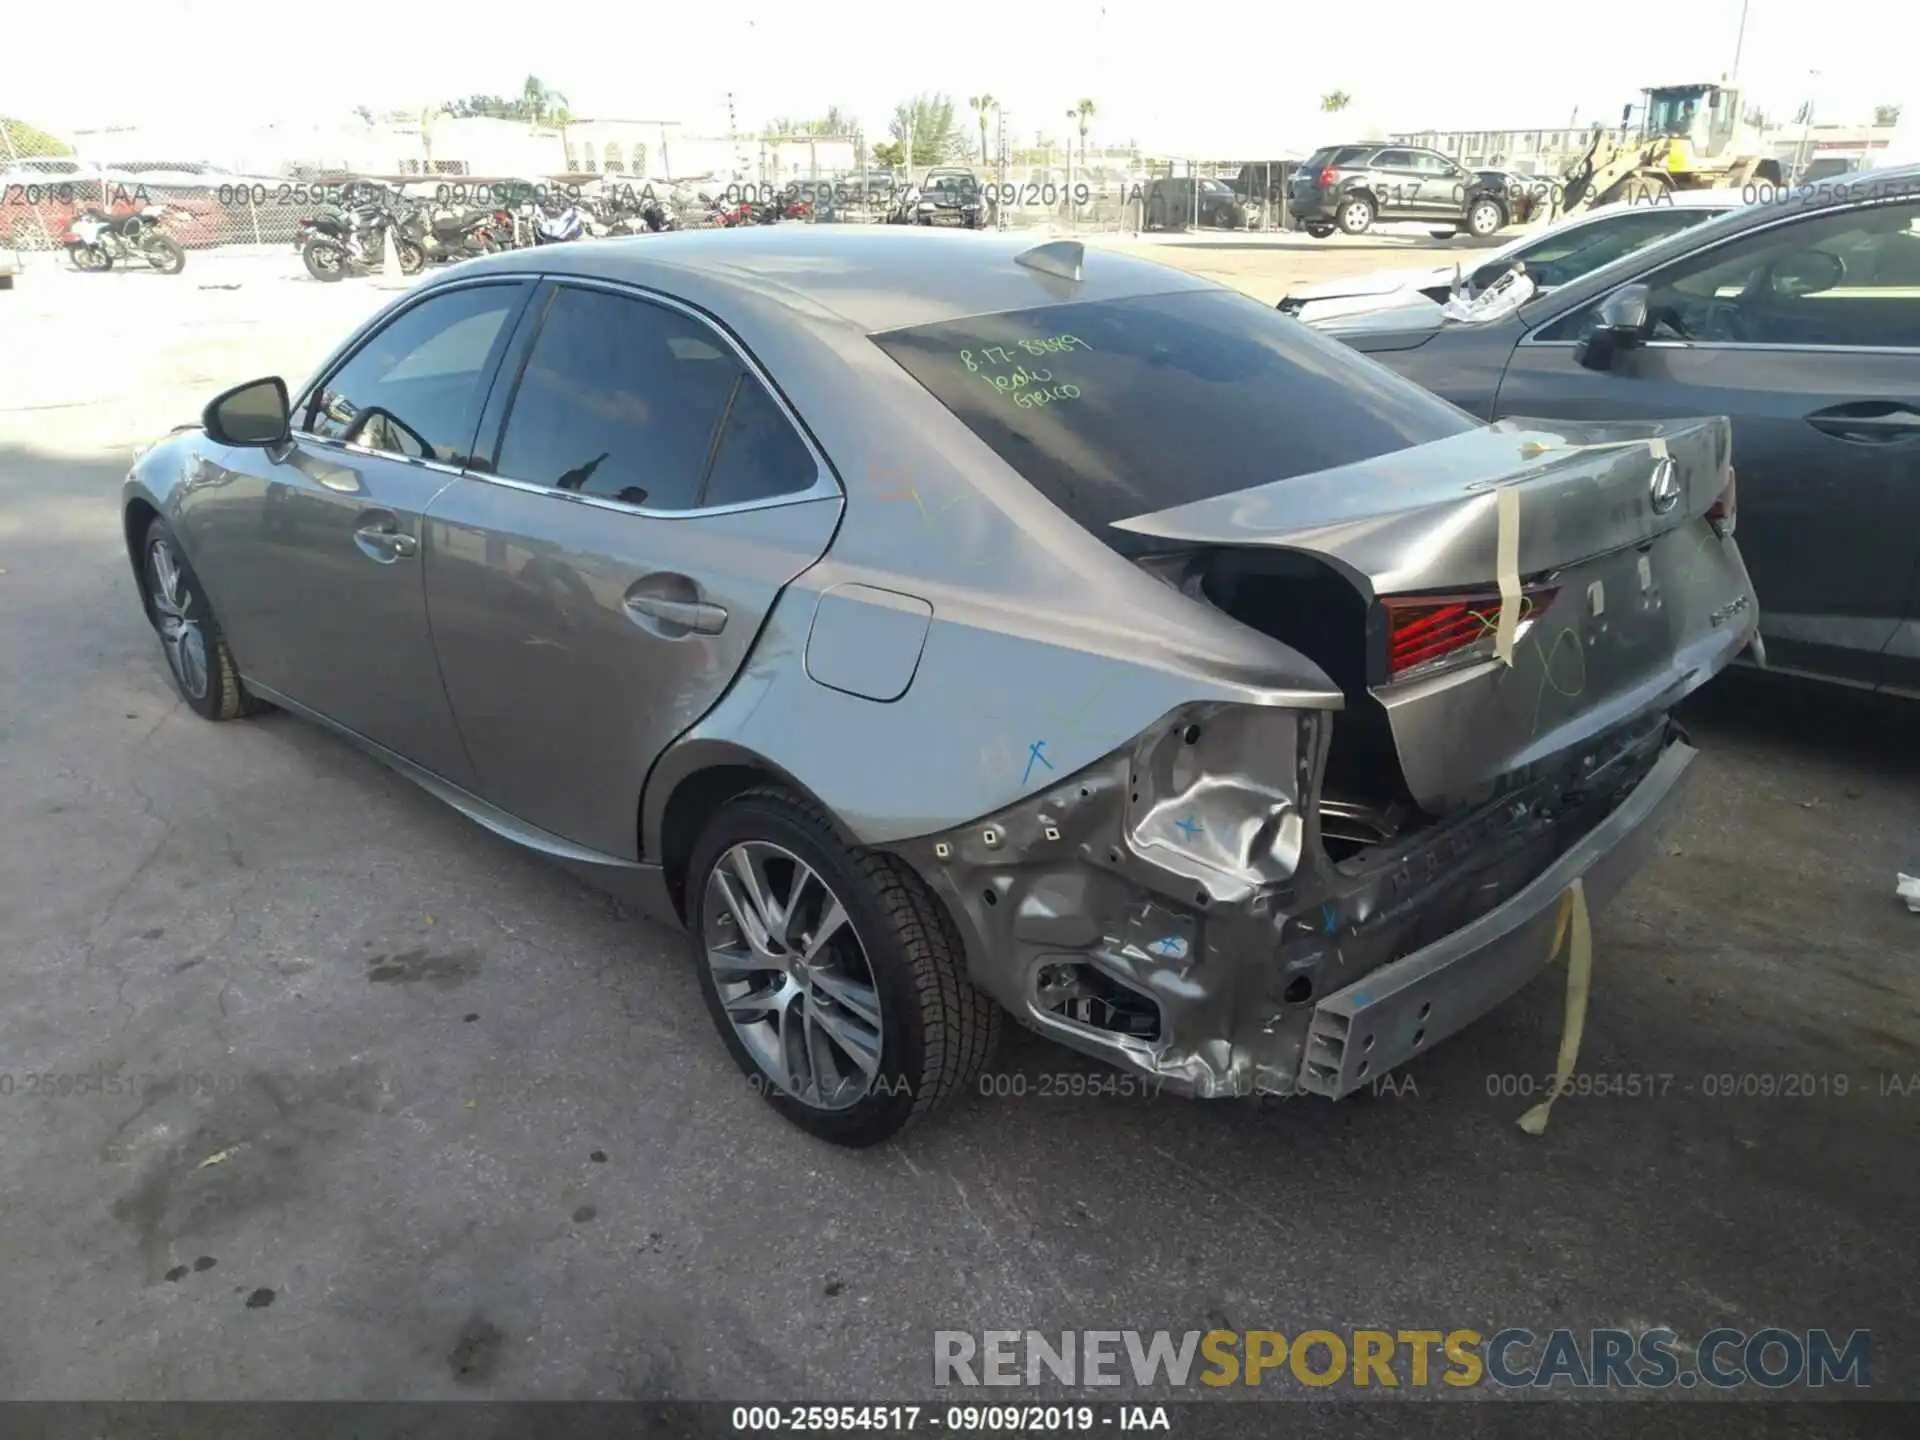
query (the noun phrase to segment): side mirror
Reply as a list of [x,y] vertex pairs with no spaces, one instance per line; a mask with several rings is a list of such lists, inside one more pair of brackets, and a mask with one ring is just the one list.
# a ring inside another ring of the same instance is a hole
[[1600,303],[1593,326],[1575,344],[1574,359],[1585,368],[1600,371],[1610,369],[1619,353],[1642,346],[1650,330],[1648,286],[1642,284],[1630,284],[1615,290]]
[[263,447],[283,442],[290,437],[290,400],[285,382],[277,376],[249,382],[219,395],[204,408],[202,423],[209,438],[219,444],[238,447]]

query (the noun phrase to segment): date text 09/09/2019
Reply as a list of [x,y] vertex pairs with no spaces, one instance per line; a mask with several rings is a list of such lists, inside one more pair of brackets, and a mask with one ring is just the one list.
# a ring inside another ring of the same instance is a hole
[[849,1405],[754,1405],[733,1407],[729,1420],[736,1433],[852,1431],[899,1433],[938,1431],[965,1434],[985,1431],[1013,1433],[1172,1430],[1165,1406],[1133,1404],[1090,1405],[1028,1404],[928,1406],[924,1405],[853,1404]]

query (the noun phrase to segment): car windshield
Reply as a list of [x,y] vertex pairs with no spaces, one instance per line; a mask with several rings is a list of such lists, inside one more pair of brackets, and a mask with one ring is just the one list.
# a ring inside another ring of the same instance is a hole
[[1237,293],[1203,291],[1046,307],[969,318],[878,334],[874,341],[1054,504],[1123,553],[1153,544],[1107,527],[1117,521],[1367,459],[1464,432],[1478,424],[1471,417],[1349,348]]
[[1476,286],[1483,286],[1514,261],[1523,262],[1540,287],[1560,286],[1678,232],[1701,223],[1722,212],[1706,207],[1643,207],[1533,238],[1501,255],[1475,274]]

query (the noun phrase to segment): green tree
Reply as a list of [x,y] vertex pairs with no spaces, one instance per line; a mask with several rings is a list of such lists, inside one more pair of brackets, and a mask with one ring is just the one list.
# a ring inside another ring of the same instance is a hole
[[1320,100],[1320,108],[1324,113],[1337,113],[1348,109],[1352,103],[1352,95],[1342,90],[1336,90],[1323,95]]
[[1072,117],[1076,118],[1083,164],[1085,159],[1086,141],[1090,119],[1096,114],[1097,106],[1091,98],[1081,98],[1076,104],[1072,112]]
[[548,87],[536,76],[529,74],[523,84],[521,98],[526,116],[537,126],[550,119],[556,123],[565,124],[570,117],[567,107],[569,102],[565,95]]
[[888,127],[893,138],[911,147],[910,163],[916,167],[940,164],[964,157],[968,147],[956,124],[954,102],[949,95],[922,93],[898,105]]
[[875,164],[890,168],[899,168],[905,164],[905,145],[903,141],[876,142],[872,148],[872,159]]
[[989,114],[999,108],[999,102],[989,92],[969,97],[969,105],[976,115],[981,139],[981,162],[984,167],[989,163],[990,152],[988,136]]
[[823,115],[814,120],[798,121],[783,116],[768,123],[765,134],[781,137],[842,137],[854,134],[859,127],[846,111],[835,105],[829,107]]
[[1899,124],[1902,113],[1902,106],[1898,104],[1881,104],[1873,107],[1873,124],[1877,127],[1891,127]]
[[0,115],[0,159],[65,156],[75,153],[71,145],[50,134],[22,121]]

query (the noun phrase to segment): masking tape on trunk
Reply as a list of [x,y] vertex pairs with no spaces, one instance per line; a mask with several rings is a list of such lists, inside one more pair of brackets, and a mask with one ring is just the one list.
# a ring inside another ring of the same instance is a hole
[[1564,941],[1568,946],[1568,978],[1562,1031],[1553,1087],[1547,1098],[1524,1113],[1517,1122],[1524,1132],[1537,1136],[1545,1132],[1554,1099],[1566,1089],[1577,1062],[1590,990],[1591,962],[1591,929],[1582,879],[1576,878],[1562,895],[1548,963],[1557,956]]
[[1507,485],[1496,491],[1497,521],[1496,569],[1500,600],[1500,608],[1496,630],[1495,658],[1511,667],[1519,617],[1520,583],[1518,568],[1519,515],[1519,492],[1517,486]]

